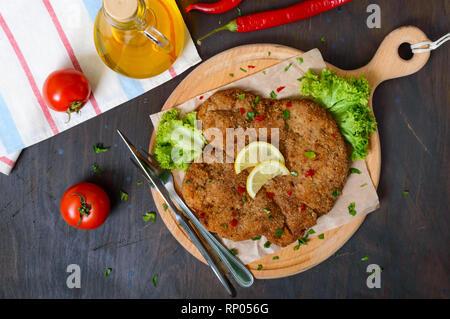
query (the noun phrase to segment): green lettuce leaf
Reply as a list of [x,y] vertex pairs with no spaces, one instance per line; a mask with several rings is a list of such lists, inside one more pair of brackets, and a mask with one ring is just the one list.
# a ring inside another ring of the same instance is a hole
[[359,78],[344,78],[337,75],[328,69],[324,69],[319,77],[310,69],[303,78],[299,79],[301,81],[300,94],[313,97],[316,102],[328,110],[334,117],[338,125],[345,140],[353,146],[353,151],[351,156],[352,160],[365,159],[368,152],[368,144],[370,133],[376,130],[376,121],[368,105],[371,90],[367,80],[363,77]]
[[192,112],[185,114],[183,118],[179,120],[180,111],[176,109],[172,109],[163,114],[162,118],[158,126],[156,138],[156,144],[153,152],[161,167],[167,169],[181,169],[186,170],[190,163],[201,156],[203,147],[206,142],[201,131],[195,127],[196,119],[196,112]]

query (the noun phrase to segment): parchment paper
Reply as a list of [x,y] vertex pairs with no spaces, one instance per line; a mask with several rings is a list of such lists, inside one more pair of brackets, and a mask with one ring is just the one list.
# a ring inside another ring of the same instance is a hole
[[[272,90],[276,92],[277,87],[286,86],[283,90],[277,94],[277,98],[299,98],[299,83],[297,79],[301,77],[310,69],[318,72],[327,67],[318,49],[314,49],[298,56],[304,60],[300,64],[296,57],[286,60],[266,69],[217,89],[202,94],[202,99],[198,96],[180,105],[176,106],[183,114],[194,110],[202,103],[217,91],[232,88],[238,88],[249,91],[264,98],[269,98]],[[351,174],[348,179],[343,190],[331,211],[317,220],[317,224],[313,227],[315,234],[309,237],[316,236],[329,230],[336,228],[352,221],[356,218],[364,216],[378,208],[379,202],[377,194],[369,175],[365,161],[361,160],[352,163],[352,167],[360,169],[361,174]],[[245,265],[283,248],[273,244],[268,248],[264,248],[264,244],[267,240],[263,235],[259,241],[248,240],[236,242],[222,238],[223,243],[230,249],[235,248],[238,252],[237,256]],[[184,172],[178,170],[173,173],[175,182],[180,190],[181,188]],[[160,112],[149,116],[156,130],[164,112]],[[348,211],[349,204],[355,202],[356,216],[350,215]],[[246,69],[247,65],[241,66]]]

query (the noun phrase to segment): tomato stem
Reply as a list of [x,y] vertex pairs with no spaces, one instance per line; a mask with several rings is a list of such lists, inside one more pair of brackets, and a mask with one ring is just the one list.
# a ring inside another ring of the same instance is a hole
[[68,115],[68,121],[65,123],[68,123],[70,121],[71,117],[71,113],[76,112],[78,114],[80,112],[80,108],[83,106],[83,102],[81,101],[73,101],[70,106],[67,108],[66,112]]
[[79,193],[75,193],[70,196],[76,195],[80,197],[80,205],[81,205],[78,209],[78,210],[80,214],[80,219],[77,225],[78,227],[81,223],[83,215],[84,216],[88,217],[91,209],[91,208],[86,202],[84,197],[80,194]]

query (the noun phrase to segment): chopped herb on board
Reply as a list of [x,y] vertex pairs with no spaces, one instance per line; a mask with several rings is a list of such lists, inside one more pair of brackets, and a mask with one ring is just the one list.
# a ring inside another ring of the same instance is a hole
[[326,41],[324,36],[322,36],[320,40],[323,44],[325,41]]
[[120,190],[120,195],[121,201],[128,201],[128,193],[124,192],[126,191]]
[[162,206],[165,212],[166,210],[167,212],[168,207],[167,204],[163,203]]
[[287,72],[290,68],[292,65],[292,63],[290,63],[285,67],[284,71]]
[[361,174],[361,171],[359,169],[355,168],[350,168],[350,173],[353,174]]
[[263,268],[262,264],[258,264],[258,266],[257,270],[262,270]]
[[240,67],[240,70],[243,72],[247,73],[247,70],[243,69],[245,68]]
[[142,217],[144,221],[145,222],[149,222],[147,221],[154,222],[155,222],[156,218],[156,213],[154,212],[147,212],[146,214],[142,216]]
[[104,147],[102,143],[99,143],[93,146],[94,153],[95,152],[97,154],[104,152],[107,152],[109,149],[109,147]]
[[231,77],[234,77],[234,73],[229,73],[230,78]]
[[268,52],[268,56],[271,56],[271,52],[269,50]]
[[314,229],[311,228],[308,232],[309,235],[315,234],[315,233]]
[[361,258],[361,261],[367,261],[369,259],[368,256],[364,256],[366,257]]
[[280,259],[279,258],[279,256],[275,256],[271,259],[276,260]]
[[155,288],[157,286],[158,274],[155,274],[152,279],[152,281]]
[[303,58],[302,57],[298,57],[296,58],[299,64],[302,64],[303,62]]
[[271,98],[276,99],[277,98],[277,94],[272,90],[270,94]]
[[361,185],[360,186],[360,187],[364,187],[368,185],[369,184],[365,183]]
[[251,239],[254,241],[261,239],[261,236],[258,236]]
[[269,248],[271,246],[271,242],[270,241],[266,241],[264,244],[265,249],[266,248]]
[[353,201],[348,207],[349,214],[353,216],[355,216],[357,212],[356,212],[355,208],[355,204]]
[[409,191],[407,190],[405,190],[401,193],[404,195],[408,195],[409,193]]
[[137,186],[141,186],[143,183],[144,182],[139,182],[141,181],[137,182]]
[[324,234],[321,234],[319,235],[318,236],[319,239],[324,239]]

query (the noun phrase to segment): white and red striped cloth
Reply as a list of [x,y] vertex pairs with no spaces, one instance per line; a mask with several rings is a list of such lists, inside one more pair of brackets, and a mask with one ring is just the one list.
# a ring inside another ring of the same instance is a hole
[[[0,172],[6,174],[10,173],[22,149],[55,135],[127,101],[173,78],[201,61],[187,29],[184,51],[172,67],[161,75],[149,79],[135,80],[120,75],[107,68],[97,54],[93,40],[93,25],[96,16],[101,7],[101,0],[0,0]],[[69,67],[82,71],[88,78],[93,88],[93,93],[88,104],[82,109],[79,116],[72,116],[71,121],[67,123],[67,114],[53,111],[46,106],[41,93],[41,89],[47,76],[55,70]]]

